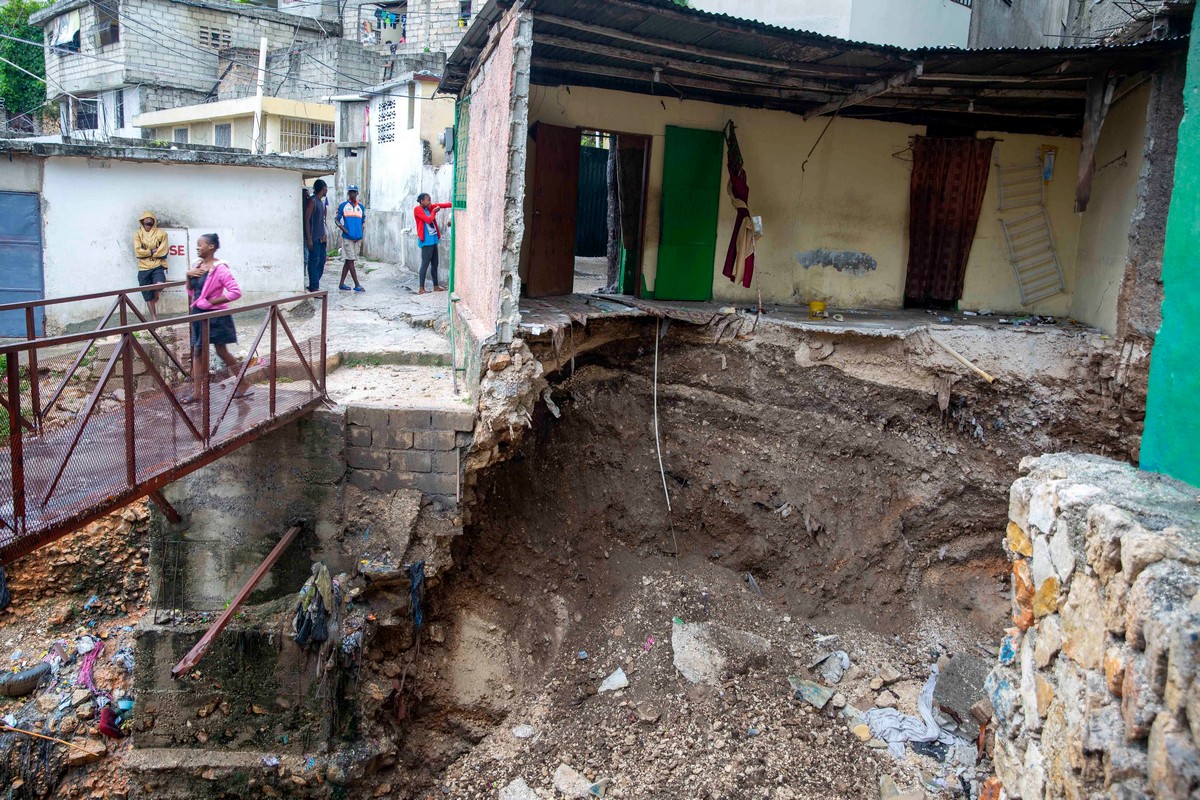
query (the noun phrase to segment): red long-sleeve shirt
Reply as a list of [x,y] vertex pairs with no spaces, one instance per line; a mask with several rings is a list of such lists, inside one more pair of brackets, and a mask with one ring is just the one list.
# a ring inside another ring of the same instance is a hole
[[417,205],[414,210],[414,216],[417,227],[417,235],[420,242],[424,242],[425,236],[425,224],[432,225],[437,233],[440,240],[441,232],[435,217],[437,209],[450,208],[452,203],[431,203],[430,208],[431,211],[426,211],[421,205]]

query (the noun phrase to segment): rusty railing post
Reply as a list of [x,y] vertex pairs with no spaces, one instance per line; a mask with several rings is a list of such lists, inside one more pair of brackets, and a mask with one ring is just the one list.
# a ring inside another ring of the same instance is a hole
[[134,333],[126,333],[122,338],[121,344],[122,354],[124,422],[125,440],[126,474],[130,487],[137,486],[135,430],[134,387],[132,339]]
[[200,344],[200,383],[202,411],[202,419],[206,448],[210,443],[213,432],[209,429],[210,419],[210,382],[209,345],[210,331],[208,319],[204,319],[199,322],[201,327]]
[[[42,418],[40,398],[40,382],[38,364],[37,347],[31,345],[29,352],[28,365],[31,387],[31,402],[35,428],[40,434],[42,427]],[[26,307],[25,312],[25,317],[27,333],[27,340],[32,343],[36,338],[34,307]]]
[[269,414],[272,419],[276,416],[277,382],[277,320],[278,306],[272,306],[269,312],[270,316],[270,342],[268,372],[269,376]]
[[25,517],[25,489],[23,453],[23,438],[19,376],[19,354],[11,353],[6,360],[6,376],[8,384],[9,426],[9,441],[13,507],[13,526],[15,530],[22,533],[26,530]]
[[321,325],[321,360],[320,371],[321,379],[320,388],[322,397],[327,397],[326,377],[327,367],[327,305],[328,295],[326,292],[321,299],[322,306]]

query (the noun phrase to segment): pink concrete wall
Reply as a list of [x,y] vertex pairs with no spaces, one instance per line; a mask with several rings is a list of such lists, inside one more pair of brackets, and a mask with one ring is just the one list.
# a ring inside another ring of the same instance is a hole
[[513,102],[515,24],[507,24],[472,87],[468,149],[466,210],[455,211],[456,238],[455,245],[455,288],[476,341],[481,341],[495,334],[498,317],[506,218],[505,210]]

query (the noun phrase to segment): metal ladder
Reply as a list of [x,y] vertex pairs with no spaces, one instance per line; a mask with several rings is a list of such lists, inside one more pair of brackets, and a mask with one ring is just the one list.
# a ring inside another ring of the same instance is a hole
[[[1027,305],[1065,291],[1065,284],[1055,246],[1049,219],[1044,204],[1044,185],[1040,160],[1031,163],[1008,166],[996,164],[998,177],[998,217],[1005,239],[1018,288],[1022,305]],[[1009,213],[1017,210],[1024,213]]]

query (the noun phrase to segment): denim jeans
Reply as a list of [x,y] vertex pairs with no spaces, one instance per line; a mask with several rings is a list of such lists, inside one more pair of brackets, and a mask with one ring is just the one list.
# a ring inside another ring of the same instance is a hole
[[318,291],[320,287],[320,281],[323,274],[327,258],[327,242],[320,242],[314,241],[312,248],[308,250],[307,266],[308,270],[308,291]]

